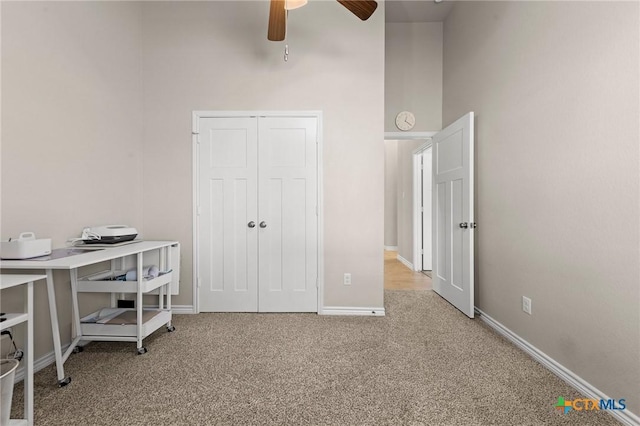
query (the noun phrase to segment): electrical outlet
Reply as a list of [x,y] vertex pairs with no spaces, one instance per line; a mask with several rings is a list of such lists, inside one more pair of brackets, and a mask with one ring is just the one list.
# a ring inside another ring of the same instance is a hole
[[345,285],[351,285],[351,275],[350,273],[346,273],[344,274],[343,283]]
[[522,296],[522,310],[526,313],[530,315],[532,315],[532,303],[531,299],[525,296]]

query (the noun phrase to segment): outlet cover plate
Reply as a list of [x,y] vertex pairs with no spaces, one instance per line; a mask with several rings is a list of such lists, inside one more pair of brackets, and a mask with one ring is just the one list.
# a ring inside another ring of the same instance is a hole
[[346,286],[351,285],[351,274],[349,273],[345,273],[344,276],[343,280],[343,284]]
[[530,315],[532,315],[532,303],[531,299],[525,296],[522,296],[522,310],[526,313]]

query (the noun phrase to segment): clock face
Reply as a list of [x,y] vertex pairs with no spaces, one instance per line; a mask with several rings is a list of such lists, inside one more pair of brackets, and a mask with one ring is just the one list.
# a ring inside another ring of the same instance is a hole
[[396,117],[396,125],[399,130],[403,131],[407,131],[413,128],[415,124],[415,117],[411,112],[407,111],[403,111],[398,113]]

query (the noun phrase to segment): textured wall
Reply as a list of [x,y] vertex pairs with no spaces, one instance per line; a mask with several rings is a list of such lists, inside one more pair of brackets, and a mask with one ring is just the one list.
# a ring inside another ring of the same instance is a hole
[[[1,233],[3,238],[16,237],[21,231],[34,231],[39,238],[51,237],[54,248],[64,247],[67,238],[79,236],[83,226],[124,223],[143,231],[142,214],[142,88],[140,78],[142,41],[139,4],[124,2],[73,2],[63,3],[43,2],[2,2],[2,60]],[[35,356],[39,357],[53,349],[45,285],[41,281],[35,291]],[[70,342],[71,322],[69,273],[55,272],[62,341]],[[2,311],[22,306],[21,293],[8,290],[2,293]],[[102,296],[83,296],[83,309],[87,310],[104,304]]]
[[[468,111],[476,111],[477,255],[476,259],[477,305],[492,317],[613,398],[625,398],[632,412],[640,413],[640,347],[639,128],[639,4],[635,2],[457,2],[444,25],[444,86],[443,125],[447,125]],[[521,295],[532,298],[532,317],[521,311]]]
[[442,33],[443,27],[441,22],[431,22],[427,23],[386,23],[385,56],[385,132],[399,132],[395,124],[395,118],[398,112],[405,110],[412,111],[417,119],[413,131],[436,131],[441,129],[442,121]]

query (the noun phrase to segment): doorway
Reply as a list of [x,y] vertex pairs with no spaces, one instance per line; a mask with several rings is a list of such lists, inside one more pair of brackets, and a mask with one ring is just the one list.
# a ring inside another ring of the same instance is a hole
[[[398,254],[397,259],[413,270],[422,272],[424,267],[428,267],[428,256],[424,254],[424,247],[432,247],[432,264],[433,290],[469,317],[474,318],[474,231],[477,225],[474,218],[474,163],[474,112],[469,112],[442,130],[425,136],[425,143],[415,149],[413,153],[413,209],[414,213],[413,228],[413,264],[401,255],[402,245],[400,232],[398,232]],[[427,233],[429,226],[425,221],[425,210],[432,210],[431,220],[432,238]],[[425,197],[424,191],[431,185],[432,193],[425,196],[432,201],[432,206],[425,207],[422,201]],[[403,170],[400,151],[398,149],[398,174]],[[425,168],[431,156],[432,171],[425,172]],[[413,135],[408,135],[402,139],[416,140],[420,138]],[[431,184],[424,180],[427,173],[433,178]],[[404,200],[407,194],[400,190],[398,196]],[[419,244],[424,244],[421,250]]]
[[[384,234],[385,264],[385,289],[398,289],[399,278],[400,274],[410,287],[416,284],[414,289],[431,288],[430,278],[422,274],[422,256],[430,257],[430,250],[423,254],[424,243],[430,248],[430,242],[422,242],[425,238],[422,232],[423,226],[418,228],[416,222],[417,209],[423,209],[422,195],[423,181],[416,181],[414,166],[418,149],[421,160],[434,132],[408,132],[404,133],[385,133],[385,230]],[[430,162],[426,159],[428,169],[424,171],[426,177],[430,177]],[[424,215],[429,216],[431,210],[429,206]],[[420,196],[416,197],[415,188],[418,188]],[[420,255],[420,261],[416,261],[416,255]],[[408,289],[405,284],[401,289]],[[430,193],[424,195],[430,198]]]

